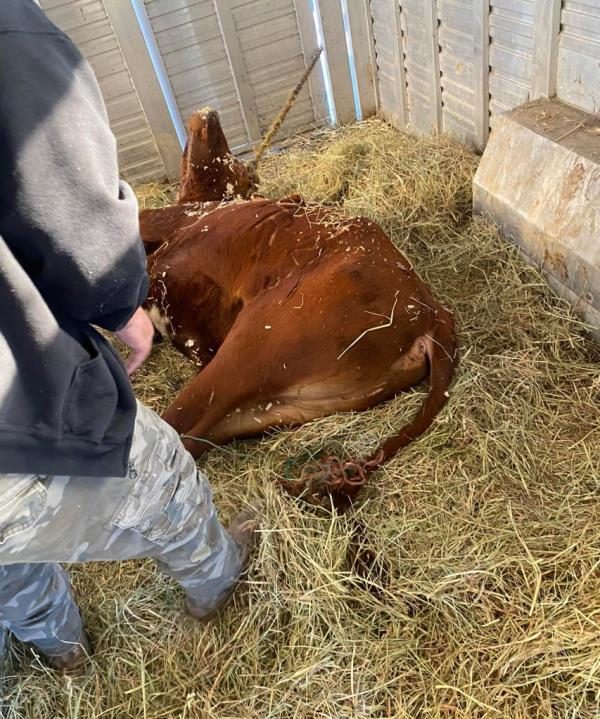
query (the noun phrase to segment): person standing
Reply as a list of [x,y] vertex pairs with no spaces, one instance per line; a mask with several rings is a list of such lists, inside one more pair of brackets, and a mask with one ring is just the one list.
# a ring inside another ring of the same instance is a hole
[[[254,531],[250,512],[241,513],[226,531],[217,518],[210,485],[172,428],[135,399],[128,375],[140,367],[152,349],[153,327],[142,307],[148,288],[145,254],[139,233],[137,203],[132,189],[119,179],[115,140],[109,128],[105,106],[91,68],[68,37],[53,25],[33,0],[2,0],[0,7],[0,381],[0,625],[25,642],[34,644],[55,668],[72,668],[91,652],[68,578],[60,563],[153,557],[161,570],[179,582],[185,591],[187,611],[200,620],[208,620],[227,602],[247,564]],[[125,364],[95,327],[112,332],[131,349]]]

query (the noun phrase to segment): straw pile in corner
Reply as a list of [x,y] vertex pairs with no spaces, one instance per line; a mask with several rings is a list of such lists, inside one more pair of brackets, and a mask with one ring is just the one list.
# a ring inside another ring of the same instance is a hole
[[[315,515],[281,493],[272,482],[323,447],[361,455],[402,425],[423,399],[425,387],[364,413],[336,415],[262,440],[231,445],[199,462],[213,481],[216,499],[225,519],[247,503],[264,503],[260,541],[246,584],[219,621],[204,628],[180,617],[180,591],[146,562],[86,565],[72,572],[96,652],[93,665],[71,680],[43,671],[30,652],[14,648],[4,694],[4,716],[33,718],[206,719],[426,718],[592,719],[600,714],[600,351],[565,304],[553,296],[538,273],[524,263],[487,223],[470,220],[470,186],[477,158],[445,138],[413,138],[374,120],[331,134],[318,143],[304,142],[262,164],[262,191],[274,196],[295,191],[380,221],[441,299],[456,308],[462,358],[450,402],[428,433],[375,475],[352,516]],[[169,347],[161,346],[135,381],[139,396],[156,409],[164,406],[193,370]],[[358,541],[374,560],[370,572],[347,558]]]

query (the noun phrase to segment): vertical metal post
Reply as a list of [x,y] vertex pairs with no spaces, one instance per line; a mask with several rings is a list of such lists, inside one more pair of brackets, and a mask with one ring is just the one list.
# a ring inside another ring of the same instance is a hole
[[[319,40],[312,12],[310,0],[294,0],[294,5],[305,63],[307,67],[320,46]],[[308,79],[309,89],[312,101],[316,124],[329,124],[331,120],[327,100],[327,95],[322,68],[325,59],[322,55]]]
[[213,0],[214,5],[226,50],[231,71],[248,136],[251,143],[259,142],[261,138],[261,130],[257,111],[251,86],[248,79],[242,52],[229,0]]
[[367,117],[375,113],[378,107],[378,100],[376,76],[376,59],[373,39],[372,20],[370,10],[370,0],[348,0],[347,4],[353,51],[360,108],[362,117]]
[[475,140],[478,147],[483,150],[487,142],[489,134],[489,19],[490,8],[489,0],[474,0],[473,13],[474,87],[474,112]]
[[536,0],[534,18],[533,74],[533,85],[532,90],[533,98],[541,96],[550,97],[556,94],[558,53],[561,9],[561,0]]
[[326,59],[331,79],[336,118],[338,124],[346,124],[354,121],[356,117],[354,102],[354,96],[346,43],[343,15],[340,0],[318,0],[317,5],[324,37]]
[[405,128],[409,121],[405,61],[404,42],[401,24],[399,0],[384,0],[389,7],[390,19],[390,26],[392,34],[393,48],[393,55],[395,62],[395,84],[394,82],[396,101],[396,106],[390,110],[391,119],[398,127]]
[[175,116],[172,115],[159,80],[157,72],[145,40],[132,3],[121,0],[103,0],[104,6],[116,36],[158,150],[168,175],[172,179],[178,178],[181,155],[181,147],[178,135],[182,129],[181,119],[175,106]]
[[[425,21],[428,39],[429,59],[429,71],[431,72],[429,97],[430,107],[430,114],[433,119],[433,128],[439,132],[442,130],[442,109],[439,37],[438,25],[437,0],[425,0],[424,4],[425,8]],[[428,130],[432,128],[421,128]]]

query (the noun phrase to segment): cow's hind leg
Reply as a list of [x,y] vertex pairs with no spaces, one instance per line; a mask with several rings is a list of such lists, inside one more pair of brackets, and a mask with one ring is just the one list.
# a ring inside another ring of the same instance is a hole
[[340,344],[346,348],[357,336],[352,326],[340,338],[328,322],[290,322],[290,310],[283,305],[280,309],[271,302],[267,305],[256,304],[244,307],[214,358],[182,391],[164,413],[163,418],[183,435],[196,438],[183,440],[193,456],[198,456],[215,444],[222,444],[232,439],[259,435],[270,429],[283,426],[293,427],[337,411],[361,410],[388,399],[398,392],[420,381],[426,374],[426,357],[418,349],[418,341],[399,361],[391,341],[378,342],[368,336],[351,351],[340,358]]
[[184,444],[194,456],[198,456],[213,444],[225,443],[231,439],[258,435],[270,428],[280,426],[294,426],[323,415],[323,407],[312,407],[310,403],[295,404],[285,401],[285,390],[298,381],[306,370],[297,359],[299,348],[289,344],[285,347],[277,346],[263,325],[245,318],[242,311],[233,331],[228,335],[213,359],[180,393],[163,414],[163,418],[181,434],[198,439],[184,439]]

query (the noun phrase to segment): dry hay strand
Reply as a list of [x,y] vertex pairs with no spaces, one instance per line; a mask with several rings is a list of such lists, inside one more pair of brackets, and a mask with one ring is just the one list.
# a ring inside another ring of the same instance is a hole
[[260,192],[275,197],[298,192],[308,201],[331,203],[343,207],[350,213],[364,215],[379,222],[395,241],[402,241],[397,232],[412,232],[423,241],[440,242],[448,231],[463,223],[470,213],[471,199],[471,179],[477,164],[477,157],[455,141],[445,136],[417,136],[401,133],[375,118],[325,135],[320,142],[302,138],[282,155],[271,154],[260,166]]
[[[391,230],[438,296],[456,308],[462,357],[449,404],[429,432],[374,475],[353,513],[343,516],[313,513],[275,488],[274,479],[287,476],[324,448],[349,456],[364,455],[404,423],[423,401],[423,387],[364,413],[339,414],[259,440],[228,445],[233,454],[214,450],[198,464],[212,479],[217,503],[225,520],[246,504],[263,504],[260,540],[247,580],[219,621],[204,628],[180,617],[181,592],[146,562],[87,565],[73,569],[75,584],[96,651],[92,665],[70,679],[43,670],[31,651],[13,647],[3,694],[5,717],[64,717],[215,719],[420,718],[597,719],[600,703],[600,407],[599,348],[588,339],[584,326],[488,224],[469,219],[470,180],[477,159],[444,138],[414,139],[373,120],[293,150],[296,180],[285,155],[263,165],[263,187],[332,198],[330,190],[340,186],[340,168],[328,158],[345,156],[345,190],[335,201],[349,212],[360,206]],[[135,383],[141,398],[158,409],[163,406],[194,369],[169,346],[162,344]]]

